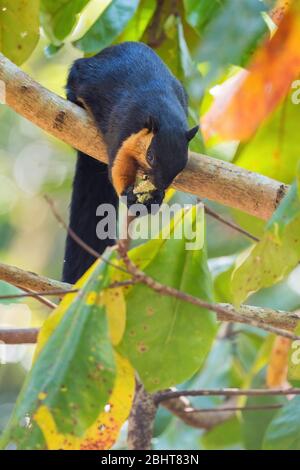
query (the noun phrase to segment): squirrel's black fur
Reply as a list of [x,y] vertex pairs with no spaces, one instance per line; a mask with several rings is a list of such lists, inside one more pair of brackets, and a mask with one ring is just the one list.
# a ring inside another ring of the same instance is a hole
[[[186,166],[188,153],[188,143],[195,134],[198,128],[188,131],[187,116],[187,97],[183,87],[152,49],[141,43],[127,42],[105,49],[94,57],[76,60],[72,67],[67,82],[67,95],[68,99],[87,109],[92,115],[96,124],[103,134],[108,149],[109,165],[102,164],[79,151],[74,181],[71,207],[70,226],[76,234],[97,251],[102,253],[107,246],[113,244],[112,240],[98,240],[96,233],[96,225],[99,220],[96,216],[96,208],[103,203],[110,203],[117,207],[118,198],[110,179],[110,172],[118,151],[127,138],[146,128],[154,134],[148,152],[152,153],[151,166],[151,177],[157,189],[153,202],[161,204],[166,189],[177,175]],[[63,280],[73,284],[84,273],[95,259],[89,255],[68,236],[66,246]],[[134,197],[131,186],[124,191],[132,201]]]

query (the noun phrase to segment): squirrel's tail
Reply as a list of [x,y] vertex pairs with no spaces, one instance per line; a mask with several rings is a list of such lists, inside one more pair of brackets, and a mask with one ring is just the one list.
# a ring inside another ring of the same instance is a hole
[[[105,203],[113,205],[116,211],[118,206],[118,198],[114,189],[109,179],[107,165],[96,160],[78,151],[78,156],[74,181],[70,212],[70,227],[76,235],[80,237],[84,242],[98,252],[101,253],[109,246],[114,245],[114,240],[108,238],[103,240],[98,238],[96,231],[96,227],[100,220],[96,213],[98,206]],[[95,260],[95,258],[75,242],[72,237],[68,234],[66,244],[63,272],[63,281],[73,284],[82,276]]]

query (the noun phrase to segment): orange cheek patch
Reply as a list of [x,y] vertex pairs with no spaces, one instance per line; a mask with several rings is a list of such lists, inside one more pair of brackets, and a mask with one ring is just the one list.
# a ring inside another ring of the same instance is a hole
[[123,153],[119,151],[115,159],[111,173],[113,185],[118,195],[121,195],[127,187],[135,183],[136,176],[137,170],[137,165],[135,160],[130,156]]
[[120,195],[125,191],[127,187],[135,183],[137,173],[139,166],[145,170],[150,168],[146,160],[146,153],[152,141],[154,134],[146,129],[142,129],[139,133],[133,134],[124,141],[118,152],[114,161],[111,173],[112,177],[112,181],[116,192]]

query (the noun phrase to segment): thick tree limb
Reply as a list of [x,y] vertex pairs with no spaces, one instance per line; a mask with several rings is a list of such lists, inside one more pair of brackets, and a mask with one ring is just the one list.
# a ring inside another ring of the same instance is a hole
[[[46,89],[33,80],[0,53],[0,78],[6,86],[6,104],[18,113],[49,133],[61,140],[101,161],[107,161],[107,155],[105,143],[88,114],[81,108],[69,102]],[[235,165],[202,155],[191,153],[187,168],[178,177],[173,186],[177,189],[233,207],[263,219],[268,219],[273,212],[285,193],[287,188],[284,184],[258,174],[244,170]]]

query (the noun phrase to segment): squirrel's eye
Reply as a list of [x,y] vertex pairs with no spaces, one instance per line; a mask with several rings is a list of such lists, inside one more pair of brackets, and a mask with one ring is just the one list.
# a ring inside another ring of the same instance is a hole
[[151,167],[154,164],[155,158],[153,153],[151,149],[150,148],[147,150],[146,159],[146,160]]

